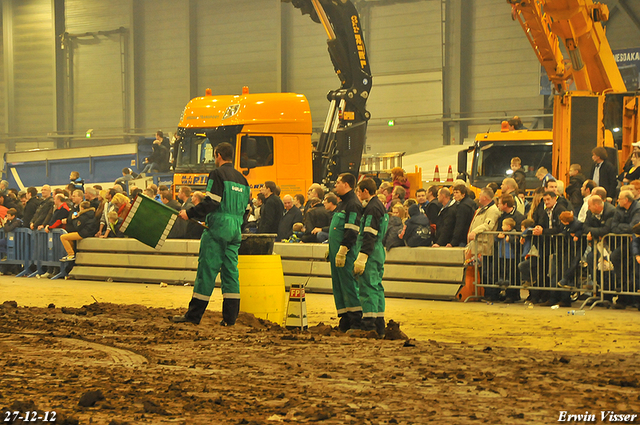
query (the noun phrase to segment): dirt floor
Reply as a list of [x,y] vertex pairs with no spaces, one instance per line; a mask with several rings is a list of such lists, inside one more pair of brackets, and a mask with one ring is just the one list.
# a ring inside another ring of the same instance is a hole
[[[619,311],[597,308],[581,316],[567,315],[567,310],[511,305],[387,299],[387,318],[397,321],[411,340],[380,340],[346,336],[329,328],[337,323],[330,295],[308,294],[309,332],[292,332],[242,313],[237,326],[230,328],[219,327],[221,300],[218,289],[201,325],[171,324],[166,318],[184,311],[193,288],[151,285],[77,281],[57,281],[0,277],[0,321],[0,422],[17,423],[9,412],[37,411],[40,417],[55,411],[57,424],[263,424],[276,423],[379,424],[464,423],[517,424],[555,423],[572,415],[595,415],[588,423],[608,423],[613,414],[640,414],[640,312],[630,309]],[[637,415],[630,423],[640,423]]]

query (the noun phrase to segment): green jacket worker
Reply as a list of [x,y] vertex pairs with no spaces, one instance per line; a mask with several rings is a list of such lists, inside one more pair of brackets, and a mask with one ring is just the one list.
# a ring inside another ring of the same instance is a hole
[[241,242],[241,231],[250,196],[250,189],[247,181],[243,175],[232,167],[233,147],[227,142],[216,145],[214,153],[216,169],[208,175],[206,196],[201,203],[188,210],[181,210],[179,214],[182,219],[204,218],[208,228],[202,233],[199,255],[197,273],[192,297],[187,312],[183,315],[173,317],[172,321],[178,323],[184,322],[199,323],[206,309],[214,288],[216,277],[220,272],[223,297],[222,318],[221,326],[230,326],[235,324],[239,311],[240,299],[238,261],[238,252]]
[[332,288],[337,312],[340,319],[339,326],[340,330],[344,332],[350,329],[361,329],[362,308],[360,304],[356,279],[353,273],[354,263],[358,254],[357,239],[360,228],[360,219],[362,211],[362,206],[354,192],[355,182],[355,177],[348,173],[343,173],[336,179],[335,192],[341,199],[333,215],[329,229],[329,258],[331,266]]

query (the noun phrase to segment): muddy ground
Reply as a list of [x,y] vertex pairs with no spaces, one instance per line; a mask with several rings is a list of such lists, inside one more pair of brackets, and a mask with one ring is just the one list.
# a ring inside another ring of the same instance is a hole
[[349,337],[332,330],[330,326],[313,324],[307,333],[291,332],[243,313],[235,327],[220,327],[221,314],[209,310],[200,325],[172,324],[166,318],[184,310],[101,303],[75,308],[16,307],[16,303],[4,303],[0,309],[0,414],[0,423],[8,418],[6,411],[56,411],[57,424],[247,424],[292,423],[362,424],[482,423],[501,424],[557,422],[563,410],[571,414],[593,413],[601,422],[601,411],[640,414],[640,366],[637,351],[569,350],[545,350],[528,347],[512,347],[502,341],[443,342],[435,339],[385,340]]

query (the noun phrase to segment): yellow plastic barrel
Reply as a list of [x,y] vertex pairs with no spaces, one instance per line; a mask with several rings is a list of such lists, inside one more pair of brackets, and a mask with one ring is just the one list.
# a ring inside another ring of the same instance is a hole
[[281,259],[280,255],[239,255],[238,265],[240,289],[240,311],[254,314],[258,318],[267,319],[282,326],[285,314],[286,300],[285,285]]

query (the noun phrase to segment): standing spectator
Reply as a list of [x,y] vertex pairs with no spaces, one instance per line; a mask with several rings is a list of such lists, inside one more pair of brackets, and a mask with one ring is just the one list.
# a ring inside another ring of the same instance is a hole
[[17,217],[20,218],[23,216],[24,208],[22,204],[18,202],[14,194],[10,191],[4,192],[0,191],[0,205],[1,205],[8,209],[16,209]]
[[348,173],[343,173],[336,179],[335,191],[341,200],[332,218],[329,236],[329,253],[328,257],[331,265],[331,273],[333,294],[339,320],[339,329],[343,332],[353,329],[361,329],[362,309],[358,295],[357,283],[353,274],[354,268],[354,263],[359,252],[357,241],[360,228],[360,222],[362,211],[362,206],[355,194],[353,189],[356,183],[355,177]]
[[75,261],[75,253],[72,242],[94,236],[98,229],[98,223],[95,217],[95,212],[88,201],[83,201],[80,206],[80,211],[77,215],[73,217],[73,226],[76,230],[75,232],[63,234],[59,237],[68,255],[59,260],[61,261]]
[[[385,253],[382,241],[388,225],[388,218],[385,207],[376,195],[376,185],[373,179],[365,178],[358,185],[358,197],[365,206],[363,212],[358,237],[358,241],[361,246],[360,251],[354,263],[353,273],[360,276],[358,280],[359,296],[362,309],[362,316],[361,329],[367,331],[376,331],[381,338],[385,333],[385,323],[384,318],[385,306],[384,289],[382,285],[382,280],[384,271]],[[419,211],[419,207],[415,206],[416,214],[426,219]]]
[[302,223],[303,219],[302,214],[298,208],[294,205],[292,196],[286,194],[283,199],[284,214],[280,221],[278,228],[277,236],[276,240],[279,241],[289,239],[293,234],[293,225],[296,223]]
[[432,231],[432,235],[435,235],[436,231],[436,225],[438,218],[439,213],[443,206],[438,200],[438,186],[432,185],[427,188],[427,198],[428,204],[427,204],[425,213],[428,218],[429,219]]
[[387,209],[390,210],[392,206],[396,203],[395,201],[402,203],[404,203],[406,193],[405,189],[401,186],[395,186],[390,190],[392,190],[391,195],[391,199],[386,206]]
[[421,213],[426,215],[426,208],[429,202],[427,199],[427,192],[424,188],[420,188],[416,190],[416,201]]
[[126,167],[122,169],[122,177],[118,178],[115,182],[115,184],[117,184],[123,187],[123,189],[126,188],[126,185],[128,181],[133,179],[132,170]]
[[324,199],[325,194],[323,189],[321,185],[317,183],[313,183],[309,188],[307,192],[307,201],[304,205],[304,206],[303,210],[306,211],[309,206],[309,200],[313,197],[315,197],[321,200]]
[[32,230],[40,229],[44,228],[44,224],[48,223],[53,213],[54,206],[54,202],[51,196],[51,189],[49,185],[43,185],[41,189],[42,197],[42,201],[39,206],[31,221],[30,226]]
[[7,251],[6,238],[7,240],[8,233],[13,232],[17,228],[22,227],[22,220],[16,217],[17,211],[12,208],[8,209],[4,220],[0,220],[1,226],[4,231],[4,238],[0,239],[0,253],[6,253]]
[[[293,198],[294,204],[301,212],[304,215],[306,213],[305,204],[305,199],[304,195],[300,194],[296,194]],[[320,199],[322,198],[318,198],[316,199]]]
[[406,198],[411,198],[410,186],[410,182],[406,176],[405,172],[401,167],[396,167],[391,170],[392,183],[395,188],[399,186],[403,188],[405,193],[402,202]]
[[265,196],[265,202],[261,208],[260,215],[261,217],[258,226],[258,233],[278,234],[279,227],[284,211],[284,207],[283,203],[275,193],[277,189],[275,183],[272,181],[266,181],[264,185],[261,189],[261,193]]
[[[611,226],[611,232],[615,234],[631,234],[633,226],[640,223],[640,204],[634,199],[633,194],[629,191],[622,191],[618,198],[618,206],[614,215]],[[628,237],[623,237],[618,240],[619,244],[612,252],[610,258],[614,268],[617,286],[624,288],[629,282],[629,275],[631,270],[629,260],[629,255],[631,251]],[[619,296],[615,308],[623,308],[633,300],[627,296]]]
[[502,183],[501,188],[502,194],[508,194],[512,196],[514,200],[516,208],[520,214],[525,215],[525,206],[523,201],[518,195],[519,190],[519,186],[514,178],[505,178]]
[[569,171],[569,178],[570,176],[569,184],[565,191],[566,195],[576,214],[578,214],[583,204],[583,197],[581,191],[583,185],[585,181],[585,176],[581,172],[581,166],[578,164],[571,164]]
[[595,182],[599,186],[604,187],[607,192],[607,195],[614,199],[616,198],[617,188],[617,173],[612,162],[607,161],[608,155],[606,149],[600,146],[592,149],[592,159],[594,163],[589,175],[589,178]]
[[588,179],[584,181],[581,187],[581,194],[583,201],[583,203],[578,214],[578,221],[585,223],[586,218],[588,209],[588,201],[591,197],[592,191],[597,186],[593,180]]
[[540,167],[536,172],[535,176],[541,181],[543,186],[545,186],[548,180],[553,179],[554,179],[553,175],[544,167]]
[[[559,218],[560,214],[567,209],[557,202],[558,196],[556,192],[551,190],[546,190],[543,195],[543,202],[544,208],[542,214],[539,215],[538,221],[532,232],[534,236],[543,236],[539,238],[540,268],[538,276],[544,277],[549,273],[550,283],[556,282],[556,287],[558,281],[556,273],[559,266],[558,256],[551,236],[560,234],[564,228]],[[542,304],[544,306],[551,306],[558,305],[563,307],[571,305],[569,292],[564,292],[552,291],[552,293],[547,301]]]
[[[519,192],[526,193],[526,174],[522,168],[521,163],[521,159],[518,157],[512,157],[510,164],[510,169],[513,171],[511,176],[515,181],[517,185],[517,189]],[[525,212],[521,211],[523,214]]]
[[467,194],[467,187],[463,184],[453,186],[453,197],[458,205],[457,209],[455,226],[451,243],[452,246],[465,246],[467,241],[467,234],[476,209],[476,204],[471,200]]
[[451,194],[447,188],[441,188],[438,192],[438,202],[443,206],[439,212],[436,224],[436,238],[433,247],[447,246],[451,247],[453,238],[454,229],[456,225],[457,208],[458,208],[457,202],[451,198]]

